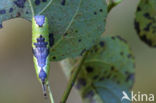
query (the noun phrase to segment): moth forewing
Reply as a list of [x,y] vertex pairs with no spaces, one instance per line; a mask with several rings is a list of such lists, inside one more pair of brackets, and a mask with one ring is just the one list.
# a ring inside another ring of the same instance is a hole
[[48,82],[48,77],[50,66],[50,59],[49,52],[50,48],[49,37],[48,24],[48,20],[45,16],[41,15],[37,15],[32,18],[32,43],[33,55],[33,59],[36,72],[38,80],[39,80],[42,85],[44,93],[45,96],[46,94],[46,90],[45,86]]

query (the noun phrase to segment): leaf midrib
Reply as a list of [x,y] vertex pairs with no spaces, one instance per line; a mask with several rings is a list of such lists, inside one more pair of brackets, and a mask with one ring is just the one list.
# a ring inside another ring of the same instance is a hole
[[[81,3],[82,0],[80,0],[80,2],[76,11],[68,25],[63,34],[65,33],[66,33],[69,28],[72,24],[74,20],[77,15],[77,14],[79,11],[79,10]],[[55,44],[52,48],[53,49],[57,47],[58,44],[59,46],[59,44],[63,39],[64,41],[64,39],[63,35],[61,37]]]

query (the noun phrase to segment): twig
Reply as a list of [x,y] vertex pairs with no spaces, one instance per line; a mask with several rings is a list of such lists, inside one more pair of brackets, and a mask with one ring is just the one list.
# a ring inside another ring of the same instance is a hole
[[52,93],[52,91],[51,91],[49,83],[48,82],[47,89],[48,87],[49,96],[51,103],[54,103],[54,99]]
[[80,64],[79,64],[77,69],[75,69],[75,70],[71,76],[71,79],[70,77],[69,81],[67,85],[67,87],[62,98],[60,103],[66,103],[68,97],[74,84],[79,73],[82,67],[82,65],[85,59],[86,55],[86,52],[80,62]]

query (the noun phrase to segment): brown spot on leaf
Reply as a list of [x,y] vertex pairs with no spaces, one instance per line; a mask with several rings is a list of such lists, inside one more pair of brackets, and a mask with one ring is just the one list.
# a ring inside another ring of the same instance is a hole
[[150,25],[151,27],[152,23],[151,23],[147,24],[147,26],[143,29],[148,32],[150,29]]
[[87,66],[86,69],[87,72],[89,73],[93,72],[94,68],[90,66]]
[[83,87],[84,85],[85,87],[87,83],[85,79],[83,78],[79,78],[76,85],[74,86],[78,89],[79,89]]
[[138,23],[135,19],[135,23],[133,24],[135,24],[135,28],[138,34],[140,34],[140,28],[139,21]]

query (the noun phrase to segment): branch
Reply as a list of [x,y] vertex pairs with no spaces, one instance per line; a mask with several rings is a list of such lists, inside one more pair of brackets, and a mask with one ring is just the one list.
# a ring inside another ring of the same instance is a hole
[[85,59],[86,55],[86,52],[83,57],[80,62],[80,63],[77,68],[76,70],[75,68],[75,70],[71,76],[71,77],[67,85],[67,87],[62,98],[60,103],[66,103],[68,97],[75,82],[80,71],[82,67],[82,65]]

